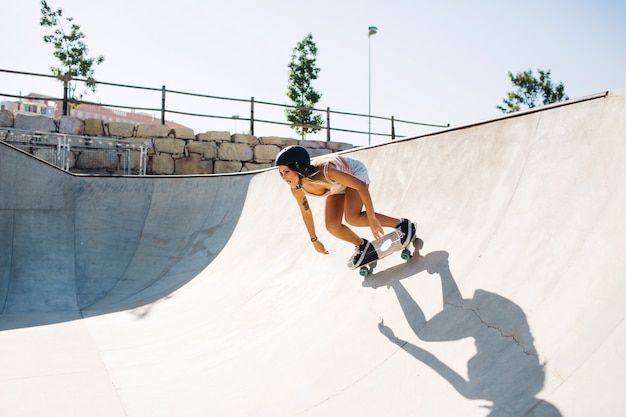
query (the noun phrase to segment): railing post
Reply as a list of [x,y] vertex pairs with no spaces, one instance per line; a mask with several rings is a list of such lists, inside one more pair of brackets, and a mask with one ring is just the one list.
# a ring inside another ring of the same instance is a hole
[[165,111],[166,91],[166,86],[164,85],[162,85],[162,90],[161,109],[161,124],[164,125],[165,125]]
[[251,97],[250,102],[251,102],[250,119],[250,134],[253,135],[254,135],[254,97]]
[[64,74],[63,79],[63,116],[68,116],[68,108],[69,110],[68,102],[69,80],[70,76],[69,72]]
[[395,140],[395,120],[393,114],[391,117],[391,139],[392,141]]
[[331,137],[330,116],[330,109],[328,106],[326,110],[327,128],[327,142],[329,142],[331,141]]

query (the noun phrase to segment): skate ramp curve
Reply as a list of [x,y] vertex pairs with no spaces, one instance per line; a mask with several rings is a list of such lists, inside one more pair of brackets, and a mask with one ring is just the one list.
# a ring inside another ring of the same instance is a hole
[[[1,270],[4,306],[0,322],[0,409],[17,416],[91,415],[96,416],[326,416],[330,415],[553,416],[620,415],[626,406],[623,394],[626,373],[625,276],[626,149],[626,91],[621,90],[537,109],[438,133],[349,152],[367,164],[372,180],[371,191],[377,211],[413,219],[426,246],[407,263],[393,256],[380,261],[375,275],[364,280],[344,266],[352,248],[331,238],[322,226],[323,201],[311,199],[319,237],[331,252],[326,256],[314,253],[292,196],[274,170],[241,176],[142,179],[74,177],[58,172],[24,178],[17,165],[7,169],[6,147],[0,146],[0,197],[3,235]],[[61,214],[33,213],[39,191],[74,197],[46,203]],[[168,265],[152,265],[164,251],[171,254]],[[71,253],[60,268],[57,253]],[[168,244],[170,232],[179,240]],[[174,216],[183,205],[185,216]]]
[[3,172],[0,187],[0,240],[3,250],[0,265],[0,305],[2,313],[44,313],[67,314],[70,318],[87,311],[110,312],[152,302],[169,294],[193,278],[211,262],[227,242],[237,222],[247,191],[250,175],[215,177],[104,177],[71,175],[0,142],[0,166]]

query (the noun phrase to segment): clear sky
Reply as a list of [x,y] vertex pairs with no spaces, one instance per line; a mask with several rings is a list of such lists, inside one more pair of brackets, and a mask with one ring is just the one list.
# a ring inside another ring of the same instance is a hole
[[[553,82],[563,81],[570,99],[609,90],[626,88],[626,2],[619,0],[528,0],[524,1],[402,0],[324,0],[305,2],[277,0],[179,0],[168,2],[149,0],[109,0],[105,2],[82,0],[47,0],[52,9],[61,7],[67,16],[73,17],[85,34],[90,56],[105,55],[106,61],[95,69],[95,78],[102,81],[198,93],[287,104],[287,67],[293,49],[310,31],[318,47],[319,78],[313,86],[324,95],[316,107],[348,112],[368,114],[368,46],[371,41],[371,111],[375,115],[436,124],[462,125],[500,116],[496,107],[512,88],[507,73],[539,68],[552,71]],[[41,39],[51,29],[39,27],[40,7],[39,0],[8,0],[2,6],[2,42],[0,68],[49,74],[49,67],[57,64],[51,47]],[[33,92],[61,96],[60,86],[51,80],[44,83],[0,73],[0,92],[12,94]],[[168,107],[215,115],[249,117],[248,104],[228,104],[210,101],[180,103],[168,101]],[[168,116],[199,131],[213,130],[244,131],[248,124],[240,120],[190,121]],[[135,103],[134,92],[101,87],[96,94],[86,95],[85,100],[124,103],[124,98]],[[290,129],[273,125],[255,125],[256,136],[298,136]],[[367,137],[333,133],[333,140],[366,145]],[[398,135],[416,135],[433,129],[402,126]],[[373,120],[372,131],[389,131],[388,122]],[[160,94],[156,94],[145,107],[160,107]],[[368,40],[368,26],[378,26],[378,33]],[[258,107],[256,118],[275,118]],[[368,130],[367,118],[352,128]],[[306,138],[324,140],[324,133]],[[386,139],[373,137],[372,144]]]

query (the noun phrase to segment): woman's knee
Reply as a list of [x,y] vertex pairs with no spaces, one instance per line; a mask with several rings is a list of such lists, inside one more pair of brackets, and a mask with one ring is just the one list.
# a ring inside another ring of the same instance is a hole
[[352,226],[363,226],[363,221],[365,217],[366,219],[366,213],[362,211],[358,211],[354,212],[346,212],[345,215],[345,219],[348,224]]
[[325,226],[328,232],[336,236],[342,230],[343,226],[342,222],[330,221],[327,219],[326,223],[325,221]]

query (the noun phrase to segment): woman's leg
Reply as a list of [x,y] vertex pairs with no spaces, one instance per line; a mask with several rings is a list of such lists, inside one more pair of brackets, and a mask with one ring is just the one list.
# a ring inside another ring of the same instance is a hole
[[[369,222],[366,212],[363,209],[363,202],[358,192],[354,189],[348,188],[346,190],[344,204],[344,211],[346,222],[352,226],[363,227],[369,227]],[[382,214],[376,213],[376,216],[383,227],[395,228],[399,224],[400,219],[392,217]]]
[[327,230],[333,235],[338,238],[351,243],[356,246],[360,245],[362,243],[362,239],[343,223],[345,194],[336,194],[334,195],[330,195],[326,198],[325,213],[325,225]]

